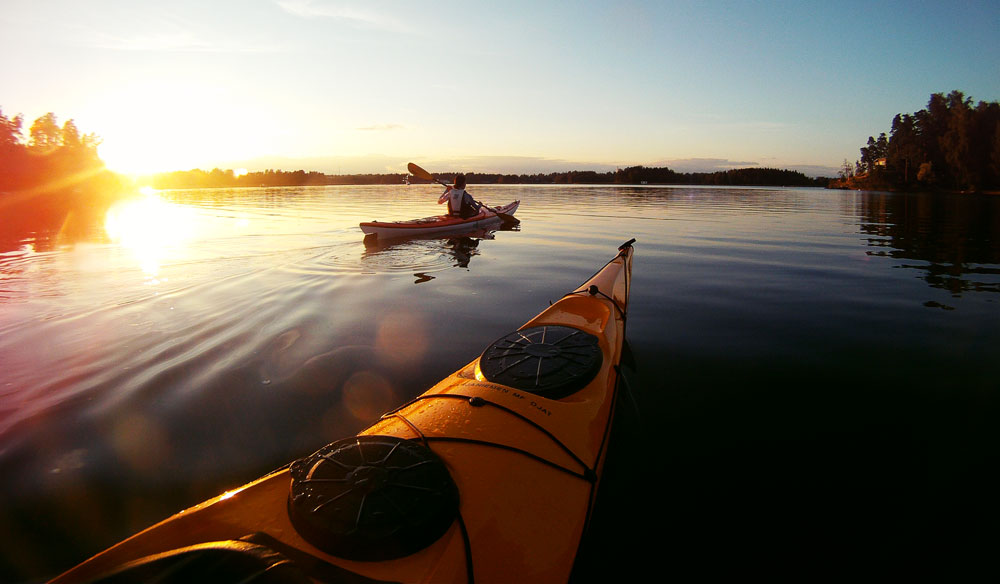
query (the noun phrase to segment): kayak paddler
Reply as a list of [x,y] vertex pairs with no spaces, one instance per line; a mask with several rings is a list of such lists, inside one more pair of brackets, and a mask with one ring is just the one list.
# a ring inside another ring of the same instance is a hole
[[448,203],[449,215],[464,218],[468,218],[476,215],[480,212],[482,205],[473,199],[471,195],[465,190],[466,184],[466,176],[460,173],[455,175],[453,185],[446,186],[446,190],[439,198],[438,204]]

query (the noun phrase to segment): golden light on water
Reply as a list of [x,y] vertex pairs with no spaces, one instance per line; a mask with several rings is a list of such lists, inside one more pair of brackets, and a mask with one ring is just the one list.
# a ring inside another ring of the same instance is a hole
[[112,241],[131,251],[143,272],[150,277],[157,276],[164,261],[170,258],[175,258],[183,252],[183,244],[193,236],[195,228],[195,214],[193,209],[165,201],[154,194],[147,194],[140,198],[126,200],[118,203],[111,207],[106,214],[104,227],[107,234]]

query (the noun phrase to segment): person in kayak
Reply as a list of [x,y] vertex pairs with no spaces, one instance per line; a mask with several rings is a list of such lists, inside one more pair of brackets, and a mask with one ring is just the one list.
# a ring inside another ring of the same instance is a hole
[[442,204],[447,201],[449,209],[449,215],[464,218],[472,217],[480,213],[482,205],[473,199],[471,195],[465,190],[466,182],[466,178],[464,174],[459,173],[455,177],[453,185],[447,186],[445,191],[439,198],[438,204]]

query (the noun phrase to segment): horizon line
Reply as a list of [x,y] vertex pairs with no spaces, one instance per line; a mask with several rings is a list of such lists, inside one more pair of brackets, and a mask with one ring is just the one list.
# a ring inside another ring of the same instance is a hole
[[[432,174],[454,174],[460,172],[473,175],[533,176],[588,172],[607,174],[630,168],[666,169],[679,174],[709,174],[748,169],[766,169],[797,172],[811,178],[835,178],[839,168],[817,164],[767,165],[750,161],[735,161],[713,158],[693,158],[668,160],[645,164],[576,163],[529,157],[476,157],[467,159],[430,161],[415,157],[424,166],[433,166],[450,169]],[[119,172],[135,177],[148,177],[156,175],[199,171],[209,173],[215,170],[248,173],[259,173],[268,171],[317,173],[329,176],[386,175],[408,175],[404,161],[378,165],[380,170],[359,162],[369,157],[259,157],[251,160],[224,163],[204,168],[200,166],[192,168],[147,172]],[[497,168],[513,162],[511,158],[519,158],[521,162],[531,161],[537,164],[549,161],[554,163],[550,168]],[[483,158],[502,158],[507,162],[485,170],[482,165]],[[263,163],[268,159],[275,164]]]

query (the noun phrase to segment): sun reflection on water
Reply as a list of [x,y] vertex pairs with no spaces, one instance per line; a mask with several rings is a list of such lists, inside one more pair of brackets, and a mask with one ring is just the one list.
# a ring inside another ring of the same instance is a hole
[[183,244],[194,236],[195,213],[192,208],[179,205],[163,200],[152,191],[144,189],[142,197],[125,200],[114,205],[107,211],[104,227],[110,239],[115,243],[129,250],[135,257],[140,268],[149,280],[155,280],[165,260],[176,257]]

